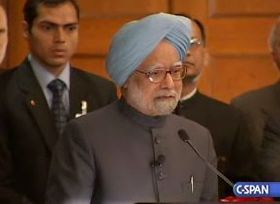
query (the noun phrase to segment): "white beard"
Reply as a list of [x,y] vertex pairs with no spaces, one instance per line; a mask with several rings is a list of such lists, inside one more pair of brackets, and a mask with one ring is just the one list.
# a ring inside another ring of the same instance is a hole
[[[126,98],[126,99],[128,103],[139,111],[147,115],[154,116],[166,115],[171,114],[176,107],[179,100],[180,96],[175,90],[163,90],[158,92],[154,99],[150,103],[145,100],[145,95],[143,91],[135,84],[137,83],[131,83],[129,88],[127,89]],[[173,97],[162,99],[164,98],[158,98],[161,96],[171,96]]]
[[156,100],[155,103],[154,107],[156,111],[155,111],[157,115],[167,115],[172,113],[176,107],[179,100],[179,98],[176,93],[176,95],[175,98],[172,98],[163,100],[159,100],[155,99]]

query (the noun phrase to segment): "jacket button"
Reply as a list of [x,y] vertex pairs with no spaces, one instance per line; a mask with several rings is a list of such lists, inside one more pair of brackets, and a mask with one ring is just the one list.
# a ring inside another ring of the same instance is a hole
[[155,137],[154,142],[156,144],[160,144],[160,139],[157,137]]
[[220,156],[219,159],[221,162],[226,162],[227,160],[226,156]]

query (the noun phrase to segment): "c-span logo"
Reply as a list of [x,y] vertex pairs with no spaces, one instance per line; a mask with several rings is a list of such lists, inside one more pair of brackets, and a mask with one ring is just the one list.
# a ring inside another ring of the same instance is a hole
[[280,197],[280,182],[239,182],[234,185],[233,190],[234,194],[239,197]]

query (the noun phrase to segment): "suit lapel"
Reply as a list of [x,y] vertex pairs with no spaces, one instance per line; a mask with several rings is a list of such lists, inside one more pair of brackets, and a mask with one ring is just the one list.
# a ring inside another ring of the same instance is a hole
[[52,151],[58,137],[55,126],[53,122],[52,116],[42,90],[31,68],[31,66],[26,59],[19,70],[19,77],[18,75],[19,86],[25,96],[27,110],[31,113],[31,117],[33,117],[32,121],[36,121],[35,122],[39,129],[43,138],[47,145],[50,151]]

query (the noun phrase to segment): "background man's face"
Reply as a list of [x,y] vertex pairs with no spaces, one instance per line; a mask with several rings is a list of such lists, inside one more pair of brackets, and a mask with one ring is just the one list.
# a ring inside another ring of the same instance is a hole
[[74,6],[70,3],[66,3],[53,7],[47,7],[41,4],[38,8],[38,16],[34,21],[30,31],[27,24],[25,30],[28,43],[32,54],[38,60],[44,65],[51,69],[55,69],[59,68],[64,67],[66,63],[70,60],[76,49],[78,41],[78,18]]
[[[187,66],[187,74],[184,80],[191,82],[194,80],[198,80],[197,79],[203,70],[206,62],[206,50],[202,43],[199,45],[195,45],[189,50],[185,61]],[[193,39],[197,39],[198,41],[202,42],[202,38],[200,30],[197,24],[193,22],[192,23],[192,27],[193,31],[192,36]]]
[[[164,79],[158,83],[153,83],[148,79],[146,75],[135,72],[128,80],[125,85],[126,91],[125,97],[128,103],[139,111],[147,115],[153,116],[170,114],[175,108],[180,97],[181,92],[182,88],[182,80],[174,81],[168,73]],[[168,70],[170,66],[174,65],[176,62],[180,61],[178,53],[176,49],[167,41],[162,41],[150,55],[146,59],[140,66],[138,69],[142,71],[148,71],[151,66],[158,64],[162,65]]]
[[4,58],[8,41],[8,33],[7,35],[8,30],[7,23],[7,19],[6,14],[3,8],[0,5],[0,62],[1,64]]

